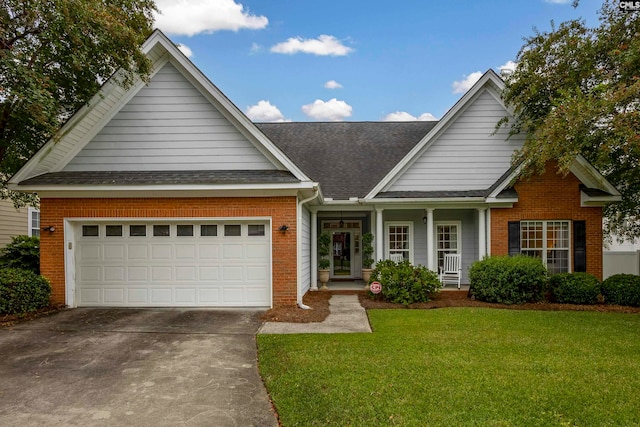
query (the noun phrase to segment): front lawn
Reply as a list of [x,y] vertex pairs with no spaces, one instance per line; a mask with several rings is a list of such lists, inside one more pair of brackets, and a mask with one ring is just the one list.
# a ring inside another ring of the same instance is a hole
[[619,426],[640,425],[640,315],[590,312],[549,312],[464,308],[446,308],[434,310],[372,310],[368,311],[374,334],[352,334],[258,335],[258,349],[260,370],[284,427],[318,425],[357,426],[389,425],[418,426],[490,425],[495,426]]

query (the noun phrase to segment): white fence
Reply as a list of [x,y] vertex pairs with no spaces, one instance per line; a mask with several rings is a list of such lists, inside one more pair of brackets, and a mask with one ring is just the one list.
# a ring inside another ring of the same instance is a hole
[[603,255],[603,280],[615,274],[622,273],[640,275],[640,251],[605,251]]

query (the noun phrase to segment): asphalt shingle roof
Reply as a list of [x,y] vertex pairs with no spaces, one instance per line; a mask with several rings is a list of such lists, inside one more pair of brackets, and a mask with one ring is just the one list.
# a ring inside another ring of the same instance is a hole
[[434,121],[418,122],[302,122],[280,123],[257,123],[256,126],[314,181],[320,182],[324,196],[339,200],[346,200],[352,197],[363,197],[438,123]]
[[288,171],[270,170],[210,170],[203,171],[117,171],[61,172],[49,173],[34,177],[20,183],[19,185],[182,185],[186,184],[201,185],[226,184],[297,183],[299,180]]

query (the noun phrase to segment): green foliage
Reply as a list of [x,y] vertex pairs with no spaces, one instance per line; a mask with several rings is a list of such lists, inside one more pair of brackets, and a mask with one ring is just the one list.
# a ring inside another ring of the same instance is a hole
[[40,241],[39,237],[30,237],[22,235],[13,237],[11,242],[4,248],[0,252],[0,268],[15,268],[29,270],[36,274],[40,274]]
[[375,260],[371,257],[373,253],[373,248],[372,244],[374,237],[372,233],[365,233],[362,237],[362,252],[363,256],[362,263],[364,268],[369,269],[374,264]]
[[628,274],[616,274],[604,280],[601,285],[601,292],[606,303],[627,306],[640,307],[640,276]]
[[330,261],[328,258],[331,252],[331,237],[328,232],[324,232],[319,235],[318,240],[318,267],[322,270],[330,268]]
[[620,236],[640,236],[640,176],[637,172],[637,166],[640,162],[640,118],[638,102],[640,98],[640,14],[622,12],[615,0],[605,0],[599,13],[601,21],[596,28],[587,27],[583,20],[574,20],[562,23],[548,32],[537,32],[526,40],[516,59],[518,65],[513,73],[506,76],[506,88],[503,94],[504,101],[513,108],[515,120],[503,119],[500,124],[508,127],[512,135],[522,132],[526,134],[525,144],[514,158],[515,165],[525,161],[523,173],[529,175],[541,171],[549,161],[558,161],[561,172],[567,173],[576,155],[581,154],[595,166],[622,193],[623,201],[605,207],[606,227]]
[[549,281],[549,289],[552,301],[559,303],[580,304],[597,304],[600,291],[600,283],[597,278],[590,274],[581,272],[573,273],[561,273],[550,276]]
[[539,259],[520,255],[511,257],[507,256],[501,256],[489,257],[473,263],[469,271],[470,287],[471,294],[480,301],[510,304],[518,304],[539,301],[543,298],[547,277],[547,271]]
[[23,314],[34,311],[49,305],[49,298],[51,291],[49,283],[45,278],[34,273],[28,270],[11,268],[0,270],[0,314]]
[[124,86],[131,84],[137,75],[148,78],[151,63],[139,48],[153,29],[153,13],[156,9],[153,0],[55,0],[51,1],[31,0],[4,0],[0,9],[0,133],[0,187],[4,187],[8,178],[47,141],[72,114],[98,92],[101,85],[119,69],[124,71],[114,77],[115,82]]
[[[431,295],[437,292],[440,288],[441,284],[436,273],[423,266],[413,266],[408,260],[398,263],[391,260],[381,260],[376,264],[375,268],[372,272],[370,282],[377,281],[381,283],[382,287],[382,291],[379,295],[387,302],[396,303],[407,305],[412,303],[429,301]],[[376,297],[371,292],[370,295]]]

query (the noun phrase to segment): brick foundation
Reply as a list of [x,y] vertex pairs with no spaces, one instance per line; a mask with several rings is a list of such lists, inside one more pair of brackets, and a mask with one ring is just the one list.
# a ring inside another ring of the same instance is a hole
[[[259,198],[88,198],[78,199],[44,198],[40,201],[41,226],[54,226],[57,230],[52,233],[43,232],[41,238],[41,273],[50,280],[52,287],[52,303],[65,303],[64,218],[204,218],[227,217],[272,217],[272,294],[274,307],[296,305],[297,295],[296,197],[264,197]],[[289,226],[287,233],[283,234],[277,230],[283,223]]]

